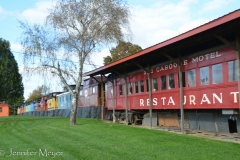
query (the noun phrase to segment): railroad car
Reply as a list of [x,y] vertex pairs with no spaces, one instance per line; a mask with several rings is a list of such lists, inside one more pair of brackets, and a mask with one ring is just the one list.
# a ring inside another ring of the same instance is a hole
[[98,76],[94,78],[91,77],[87,79],[85,79],[83,83],[83,87],[81,88],[80,89],[78,105],[80,107],[100,106],[101,106],[103,100],[104,103],[104,98],[103,98],[100,96],[105,94],[101,93],[105,91],[103,90],[101,90],[101,83],[100,83],[103,79],[103,82],[107,80],[105,79],[107,78]]
[[58,109],[71,109],[72,103],[72,97],[70,93],[71,92],[67,92],[59,94],[57,96],[58,105]]
[[58,109],[58,104],[57,97],[56,96],[61,93],[63,92],[53,92],[48,95],[47,105],[47,109],[49,110],[53,110]]
[[30,112],[34,111],[35,107],[34,104],[35,104],[33,100],[32,102],[30,102],[28,110]]
[[20,114],[23,114],[24,112],[24,106],[23,104],[20,108]]
[[0,117],[9,116],[9,105],[2,102],[0,102]]
[[48,110],[47,103],[48,95],[44,95],[46,96],[42,96],[40,102],[40,111],[47,111]]
[[41,98],[37,99],[36,98],[34,105],[34,111],[41,111],[40,103],[41,99]]
[[[236,51],[229,48],[224,48],[213,52],[209,52],[199,55],[194,54],[189,58],[182,60],[183,70],[183,76],[184,108],[188,114],[189,117],[197,114],[199,119],[203,119],[207,117],[211,119],[215,118],[224,119],[224,113],[232,113],[231,117],[234,117],[234,112],[238,110],[238,79],[237,75],[238,68],[236,60]],[[172,121],[169,125],[174,126],[178,126],[179,112],[180,107],[179,96],[180,91],[179,86],[178,64],[169,62],[171,63],[160,64],[151,69],[152,84],[152,102],[153,112],[158,112],[162,119],[159,119],[159,125],[167,125],[164,121],[168,121],[168,117],[172,115]],[[131,74],[127,76],[128,108],[131,111],[141,111],[141,113],[147,113],[149,109],[149,97],[148,74],[142,71]],[[117,78],[115,81],[115,106],[116,111],[124,114],[126,104],[124,90],[125,81],[121,78]],[[108,110],[112,110],[113,103],[112,92],[113,92],[112,83],[108,82],[106,84],[106,106]],[[237,121],[232,120],[228,115],[228,122],[232,129],[236,130]],[[214,126],[213,121],[209,121],[208,124]],[[138,114],[134,114],[140,117],[143,115]]]

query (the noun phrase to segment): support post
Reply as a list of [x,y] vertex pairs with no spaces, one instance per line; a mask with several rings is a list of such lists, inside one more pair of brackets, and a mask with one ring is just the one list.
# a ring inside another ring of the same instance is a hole
[[[238,101],[239,111],[240,113],[240,53],[239,48],[236,53],[237,53],[237,57],[238,71],[238,89],[239,95],[238,93],[239,98]],[[236,34],[236,45],[238,49],[240,46],[240,39],[239,30]]]
[[113,123],[117,122],[116,121],[115,112],[115,89],[114,80],[112,79],[111,83],[112,81],[112,88],[113,94],[112,92],[112,97],[113,107],[112,105],[113,111],[113,116],[112,114],[113,118]]
[[124,88],[125,95],[125,106],[126,104],[125,111],[125,122],[127,126],[128,124],[128,92],[127,88],[128,90],[127,85],[127,78],[125,74],[124,78],[125,82],[125,90]]
[[150,124],[150,129],[152,129],[152,85],[151,76],[151,72],[150,65],[148,65],[148,79],[149,93],[149,104],[150,102],[149,106],[149,110]]
[[182,68],[182,63],[181,56],[179,53],[179,77],[180,93],[180,104],[181,120],[181,132],[184,133],[184,112],[183,97],[183,86],[182,77],[182,73],[183,69]]
[[101,75],[101,120],[104,120],[104,102],[105,100],[104,101],[105,94],[104,89],[104,85],[103,80]]

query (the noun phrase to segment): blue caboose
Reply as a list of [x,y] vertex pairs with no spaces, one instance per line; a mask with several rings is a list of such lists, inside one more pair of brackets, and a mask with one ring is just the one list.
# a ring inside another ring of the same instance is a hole
[[70,92],[67,92],[57,95],[58,103],[58,109],[71,109],[72,102],[72,98]]

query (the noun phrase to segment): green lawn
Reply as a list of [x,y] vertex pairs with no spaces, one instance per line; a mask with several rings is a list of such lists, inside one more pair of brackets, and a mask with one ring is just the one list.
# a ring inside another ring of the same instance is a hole
[[64,159],[69,160],[80,159],[78,160],[89,159],[117,160],[121,159],[126,160],[142,160],[148,160],[153,159],[164,160],[168,159],[173,160],[197,159],[202,160],[206,159],[209,160],[218,159],[229,160],[240,160],[240,145],[236,143],[226,142],[207,139],[186,135],[182,135],[161,131],[109,123],[98,120],[90,119],[77,119],[78,126],[69,126],[69,119],[52,117],[39,117],[17,116],[11,116],[13,117],[0,118],[0,159],[53,159]]

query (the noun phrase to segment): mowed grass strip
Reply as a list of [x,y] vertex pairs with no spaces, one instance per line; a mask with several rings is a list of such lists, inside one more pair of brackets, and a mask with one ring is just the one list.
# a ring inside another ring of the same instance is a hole
[[53,159],[80,160],[84,159],[89,160],[95,159],[100,160],[108,160],[112,159],[116,160],[123,159],[125,160],[130,159],[142,160],[161,159],[177,160],[182,159],[201,159],[199,160],[210,159],[224,159],[222,160],[230,159],[232,160],[240,158],[240,145],[236,143],[226,142],[195,137],[187,135],[182,135],[161,131],[122,125],[109,123],[93,119],[77,119],[78,126],[69,126],[69,119],[53,117],[40,117],[18,116],[10,116],[12,117],[0,118],[0,159]]

